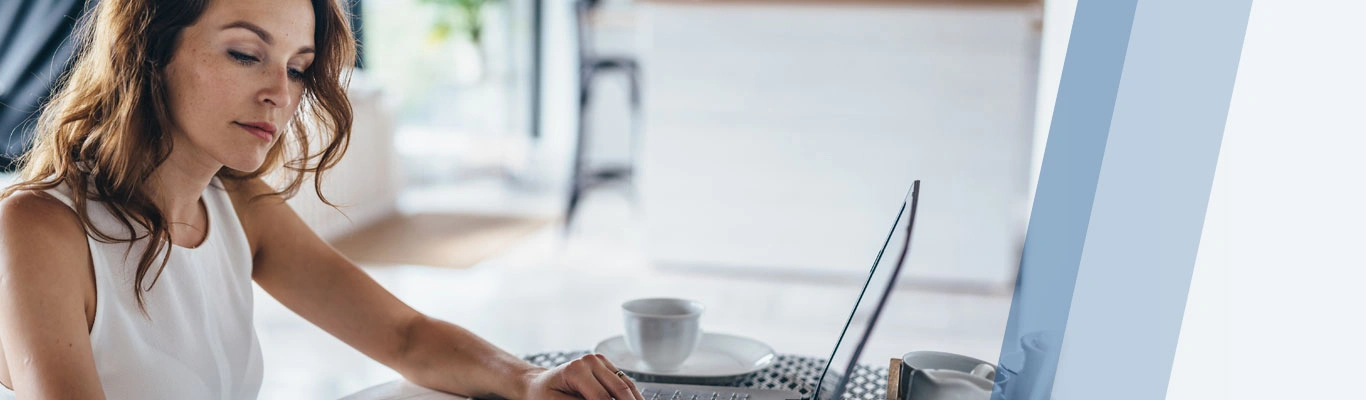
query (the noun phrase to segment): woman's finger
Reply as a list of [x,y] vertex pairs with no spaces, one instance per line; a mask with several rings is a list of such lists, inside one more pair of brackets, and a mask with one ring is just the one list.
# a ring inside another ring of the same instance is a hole
[[595,372],[598,368],[597,363],[586,357],[571,362],[564,371],[564,380],[572,391],[588,400],[611,400],[612,396],[598,379]]
[[586,359],[591,360],[594,365],[593,371],[594,375],[600,384],[607,389],[616,400],[643,400],[643,396],[629,383],[629,379],[622,376],[616,373],[617,369],[611,366],[610,362],[603,356],[599,354],[591,354],[584,357]]
[[621,370],[617,367],[608,359],[599,353],[598,356],[601,360],[606,368],[611,371],[625,383],[636,400],[644,400],[643,394],[640,391],[633,380],[627,377],[625,373],[617,373]]

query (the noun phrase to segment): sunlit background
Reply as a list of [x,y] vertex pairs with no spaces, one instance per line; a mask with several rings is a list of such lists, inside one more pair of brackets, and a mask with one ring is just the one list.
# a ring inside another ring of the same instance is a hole
[[[786,353],[827,358],[911,181],[923,180],[920,218],[906,270],[861,360],[875,366],[914,350],[941,350],[994,361],[999,353],[1037,169],[1051,106],[1075,1],[963,0],[772,1],[768,0],[363,0],[356,4],[363,56],[350,84],[356,124],[351,148],[322,190],[343,206],[340,213],[324,206],[307,189],[290,202],[315,230],[399,297],[425,313],[462,325],[515,354],[589,349],[622,331],[620,302],[639,297],[685,297],[706,303],[703,330],[752,337]],[[400,377],[306,322],[258,289],[256,324],[266,359],[263,399],[337,398]],[[79,1],[19,1],[0,4],[0,55],[0,100],[8,106],[0,127],[12,133],[6,155],[22,152],[27,119],[45,88],[24,77],[47,76],[60,67],[61,46],[24,33],[44,13],[79,10]]]

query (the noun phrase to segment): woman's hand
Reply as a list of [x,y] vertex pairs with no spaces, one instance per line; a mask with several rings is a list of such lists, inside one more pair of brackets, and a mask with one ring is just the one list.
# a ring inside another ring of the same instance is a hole
[[526,398],[532,400],[553,399],[557,400],[576,399],[599,400],[645,400],[632,380],[622,373],[605,357],[600,354],[590,354],[550,370],[539,370],[530,376]]

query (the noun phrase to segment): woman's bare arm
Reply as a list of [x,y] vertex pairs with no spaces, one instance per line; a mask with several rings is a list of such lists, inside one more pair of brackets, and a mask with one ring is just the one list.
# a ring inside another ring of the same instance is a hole
[[424,386],[458,394],[487,397],[524,398],[528,381],[541,370],[499,349],[462,328],[428,318],[397,299],[351,262],[318,237],[282,199],[272,196],[252,201],[255,195],[269,192],[270,188],[259,180],[227,183],[254,254],[253,278],[261,287],[293,311],[368,356],[398,371],[409,380]]
[[0,337],[8,380],[19,399],[103,399],[104,395],[95,366],[90,340],[87,307],[93,299],[94,281],[86,236],[74,212],[56,199],[25,191],[0,202]]

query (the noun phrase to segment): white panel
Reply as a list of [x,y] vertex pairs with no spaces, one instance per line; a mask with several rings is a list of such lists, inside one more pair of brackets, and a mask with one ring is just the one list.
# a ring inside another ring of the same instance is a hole
[[1366,126],[1361,117],[1366,107],[1366,59],[1359,50],[1366,27],[1357,21],[1366,11],[1366,3],[1344,1],[1254,1],[1212,193],[1167,397],[1171,399],[1302,399],[1361,398],[1360,364],[1366,357],[1366,325],[1358,308],[1365,304],[1366,254],[1361,251],[1366,240],[1363,180],[1366,175]]
[[1033,86],[1034,9],[1026,7],[820,6],[689,5],[649,3],[643,48],[647,117],[640,183],[652,259],[667,264],[846,272],[857,275],[868,267],[912,178],[924,180],[924,194],[911,276],[1002,288],[1010,282],[1017,266],[1028,190]]

